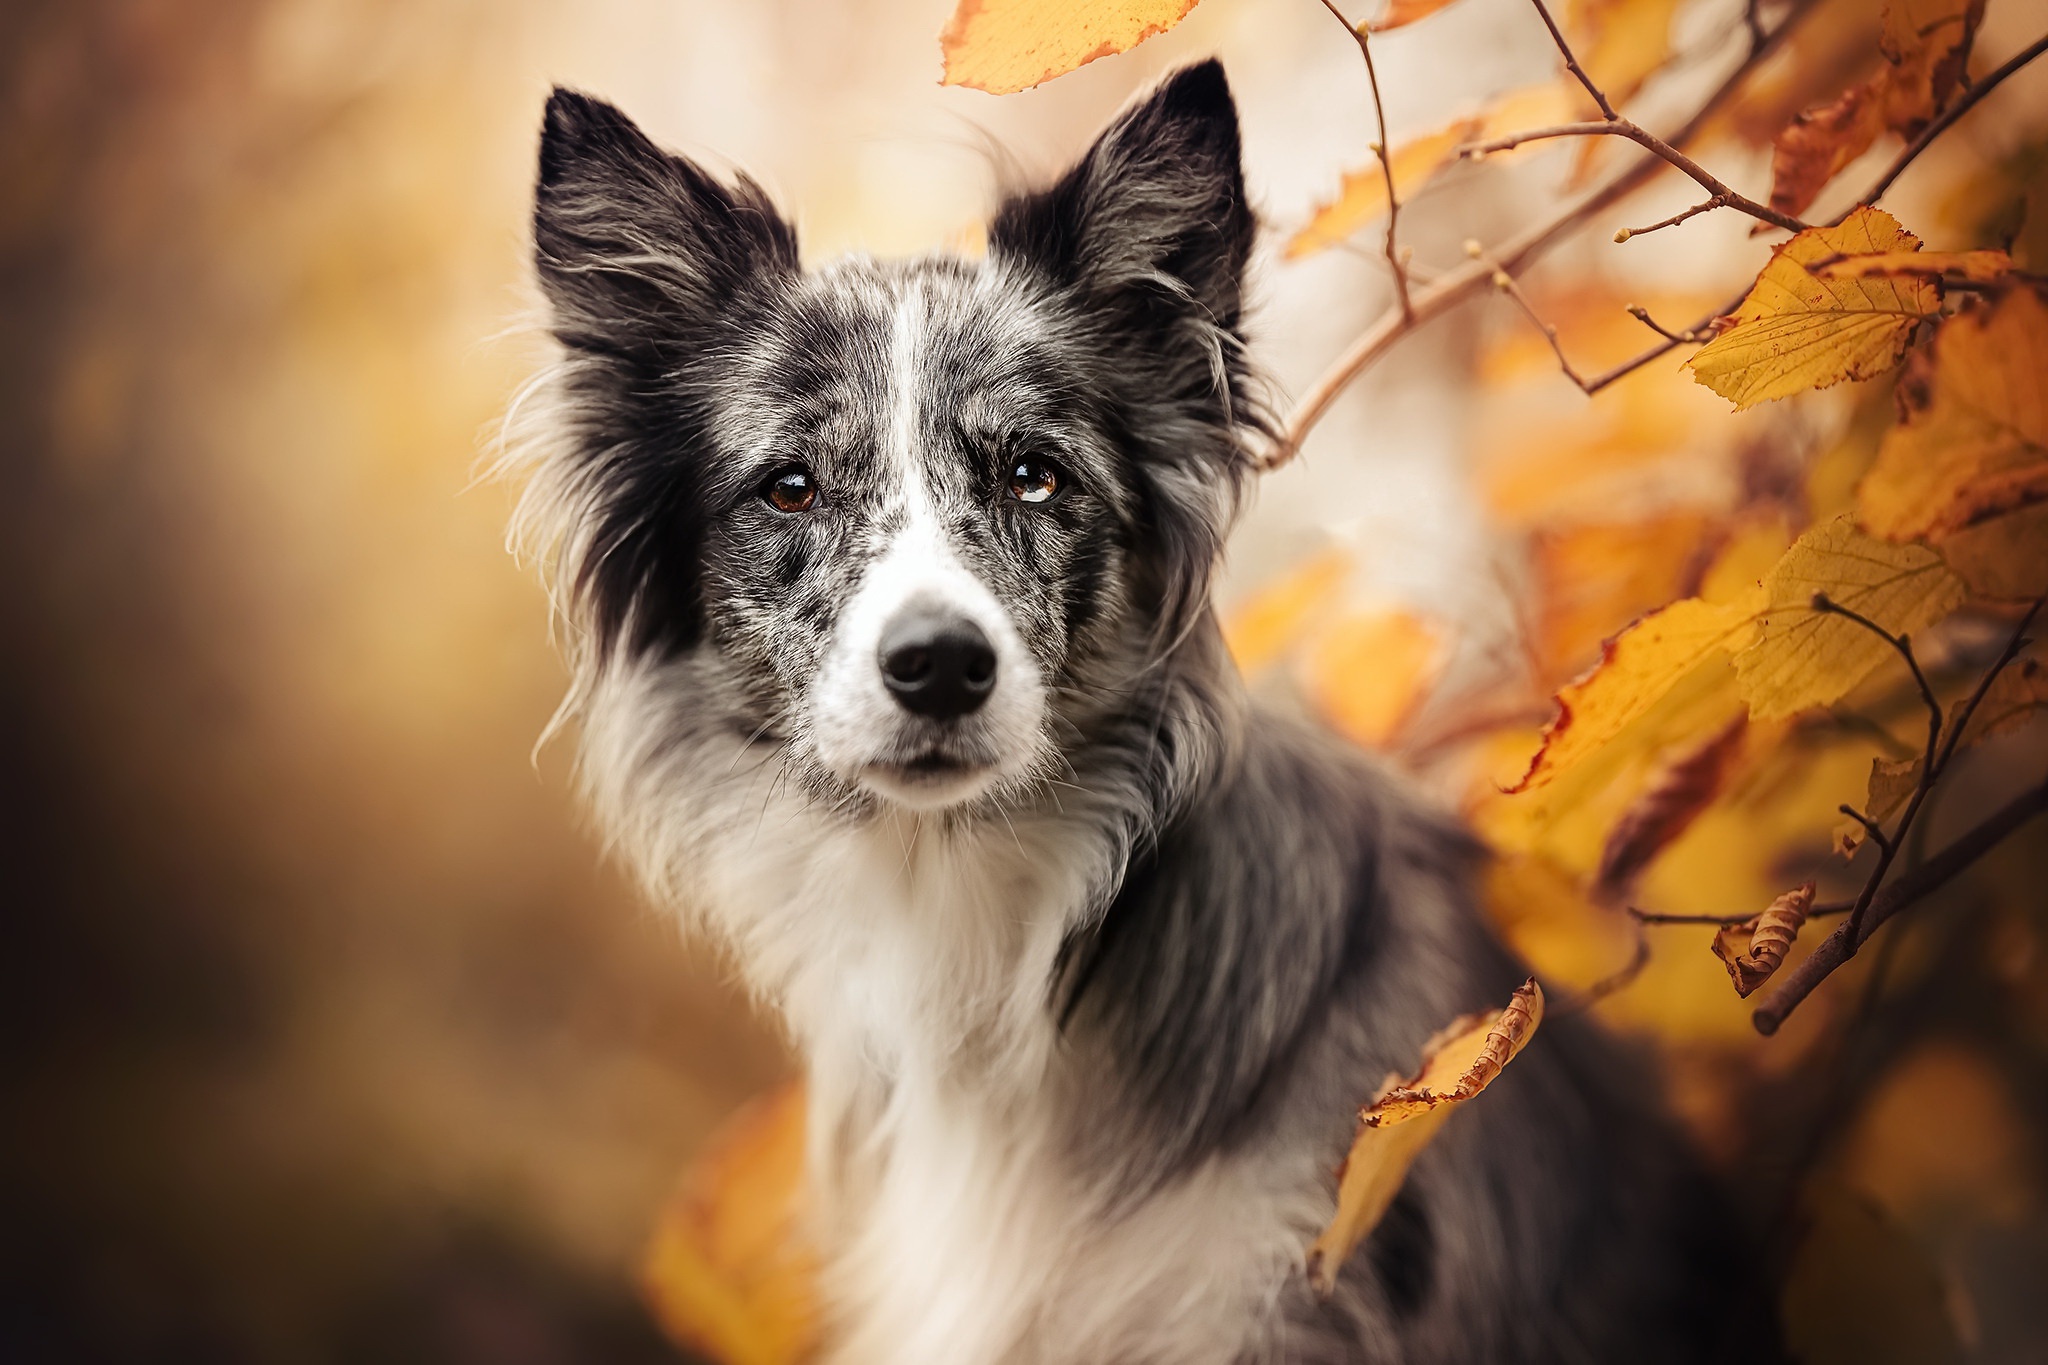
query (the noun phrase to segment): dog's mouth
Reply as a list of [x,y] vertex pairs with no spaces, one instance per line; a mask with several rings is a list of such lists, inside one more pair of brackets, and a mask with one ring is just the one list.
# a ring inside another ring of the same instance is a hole
[[954,804],[978,794],[994,769],[995,763],[938,746],[905,755],[895,755],[870,763],[863,774],[866,784],[880,796],[914,808],[928,809]]

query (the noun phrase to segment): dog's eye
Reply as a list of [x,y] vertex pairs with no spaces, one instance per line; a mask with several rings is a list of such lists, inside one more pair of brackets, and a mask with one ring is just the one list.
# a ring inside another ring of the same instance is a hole
[[762,485],[761,496],[778,511],[792,514],[808,511],[816,505],[818,500],[817,485],[811,474],[800,466],[790,465],[775,471]]
[[1044,504],[1056,497],[1067,485],[1068,479],[1063,470],[1051,461],[1037,457],[1027,457],[1015,461],[1008,480],[1008,492],[1010,497],[1027,504]]

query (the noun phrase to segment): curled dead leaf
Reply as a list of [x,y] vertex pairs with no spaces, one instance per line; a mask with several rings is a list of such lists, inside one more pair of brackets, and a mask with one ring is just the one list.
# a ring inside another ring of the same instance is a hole
[[1529,1042],[1542,1022],[1544,996],[1533,976],[1514,992],[1508,1004],[1496,1013],[1464,1016],[1426,1043],[1422,1068],[1408,1079],[1390,1075],[1373,1102],[1360,1111],[1358,1132],[1339,1176],[1338,1206],[1334,1218],[1309,1247],[1306,1270],[1317,1294],[1331,1294],[1344,1261],[1380,1220],[1398,1192],[1410,1166],[1455,1109],[1482,1092]]
[[1738,995],[1746,997],[1767,981],[1780,966],[1812,906],[1817,888],[1809,881],[1777,897],[1765,911],[1755,919],[1721,929],[1712,941],[1712,952],[1725,964]]

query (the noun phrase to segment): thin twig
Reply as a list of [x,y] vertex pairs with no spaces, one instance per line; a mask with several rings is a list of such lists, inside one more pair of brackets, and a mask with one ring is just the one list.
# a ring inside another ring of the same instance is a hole
[[1619,115],[1604,93],[1582,68],[1569,44],[1542,0],[1531,0],[1564,60],[1569,71],[1593,99],[1604,117],[1610,121],[1618,119]]
[[[1289,461],[1345,388],[1410,332],[1445,314],[1490,283],[1491,270],[1472,261],[1413,294],[1410,314],[1393,308],[1372,323],[1324,371],[1300,398],[1286,421],[1280,437],[1261,462],[1263,468],[1273,469]],[[1514,273],[1578,227],[1587,218],[1620,201],[1655,175],[1666,162],[1646,155],[1588,195],[1520,234],[1493,253],[1504,269]],[[1694,138],[1740,88],[1757,65],[1775,51],[1815,5],[1817,0],[1796,0],[1787,17],[1770,32],[1763,47],[1749,53],[1668,140],[1672,146],[1684,146]]]
[[[1890,885],[1872,902],[1859,936],[1865,941],[1892,916],[1909,908],[1962,872],[2032,818],[2048,810],[2048,780],[2021,793],[1919,868]],[[1777,987],[1753,1015],[1754,1026],[1765,1035],[1774,1034],[1792,1012],[1820,982],[1852,957],[1851,923],[1845,921],[1806,958],[1785,974]]]
[[1664,219],[1640,228],[1620,228],[1615,234],[1613,240],[1618,244],[1643,235],[1680,224],[1693,217],[1729,205],[1729,200],[1720,194]]
[[1870,191],[1860,198],[1855,206],[1872,205],[1886,193],[1901,174],[1929,145],[2000,84],[2048,50],[2048,35],[2044,35],[1989,74],[1969,86],[1958,100],[1920,131],[1885,171]]
[[1651,957],[1651,946],[1639,923],[1636,932],[1634,950],[1629,961],[1618,970],[1590,984],[1558,1012],[1564,1014],[1581,1012],[1632,983],[1648,965]]
[[1973,716],[1999,675],[2030,642],[2025,634],[2048,601],[2048,594],[2035,599],[2008,637],[2006,645],[1984,674],[1971,694],[1958,709],[1946,743],[1936,761],[1938,766],[1945,768],[1952,757]]
[[1843,803],[1838,806],[1839,812],[1847,816],[1863,827],[1870,840],[1882,850],[1889,846],[1890,840],[1880,823],[1849,803]]
[[1578,373],[1563,348],[1556,327],[1545,320],[1512,275],[1490,259],[1476,241],[1466,242],[1466,253],[1474,259],[1493,266],[1491,281],[1495,288],[1512,299],[1528,319],[1545,337],[1564,375],[1583,391],[1590,393],[1587,380]]
[[1387,223],[1384,244],[1384,255],[1392,272],[1401,316],[1412,325],[1414,312],[1406,269],[1400,257],[1397,241],[1398,218],[1400,206],[1395,184],[1388,141],[1387,125],[1376,67],[1367,30],[1364,26],[1354,26],[1336,7],[1332,0],[1320,0],[1323,6],[1350,34],[1361,52],[1367,72],[1377,127],[1377,140],[1372,147],[1381,165],[1388,202]]
[[[1647,912],[1631,906],[1626,912],[1639,923],[1645,925],[1708,925],[1724,927],[1747,923],[1758,918],[1758,912],[1730,915],[1700,915]],[[1850,901],[1816,903],[1805,912],[1808,920],[1847,913],[1853,907]]]
[[1666,340],[1675,344],[1699,343],[1711,339],[1714,333],[1711,318],[1705,323],[1676,333],[1658,323],[1643,306],[1630,304],[1626,308],[1627,312]]
[[1459,148],[1460,158],[1477,160],[1496,152],[1510,150],[1528,142],[1566,137],[1617,136],[1634,141],[1694,180],[1721,203],[1768,224],[1796,233],[1811,226],[1802,220],[1740,194],[1681,151],[1629,119],[1616,114],[1604,120],[1574,122],[1529,129]]

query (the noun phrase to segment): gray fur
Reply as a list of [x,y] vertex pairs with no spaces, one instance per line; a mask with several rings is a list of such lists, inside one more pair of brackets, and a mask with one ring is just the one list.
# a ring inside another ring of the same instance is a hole
[[[524,536],[551,565],[575,666],[586,787],[607,831],[656,896],[705,928],[788,1025],[810,1075],[811,1153],[835,1362],[1678,1361],[1720,1359],[1720,1329],[1741,1282],[1700,1178],[1659,1116],[1641,1068],[1579,1020],[1555,1019],[1487,1096],[1451,1123],[1327,1305],[1307,1293],[1301,1251],[1329,1211],[1356,1104],[1449,1018],[1503,1000],[1523,975],[1473,908],[1473,843],[1341,745],[1249,708],[1207,604],[1213,569],[1252,468],[1245,438],[1264,422],[1242,346],[1242,275],[1252,236],[1228,88],[1213,62],[1183,71],[1116,123],[1060,183],[1001,208],[987,260],[847,261],[803,274],[787,227],[751,183],[729,187],[657,149],[609,105],[559,91],[549,106],[535,219],[537,262],[563,356],[526,409]],[[999,677],[986,707],[954,720],[911,716],[875,682],[874,641],[886,620],[939,603],[993,639]],[[1005,496],[1018,461],[1052,461],[1063,492],[1039,506]],[[763,480],[798,466],[820,491],[814,507],[790,513],[763,501]]]

